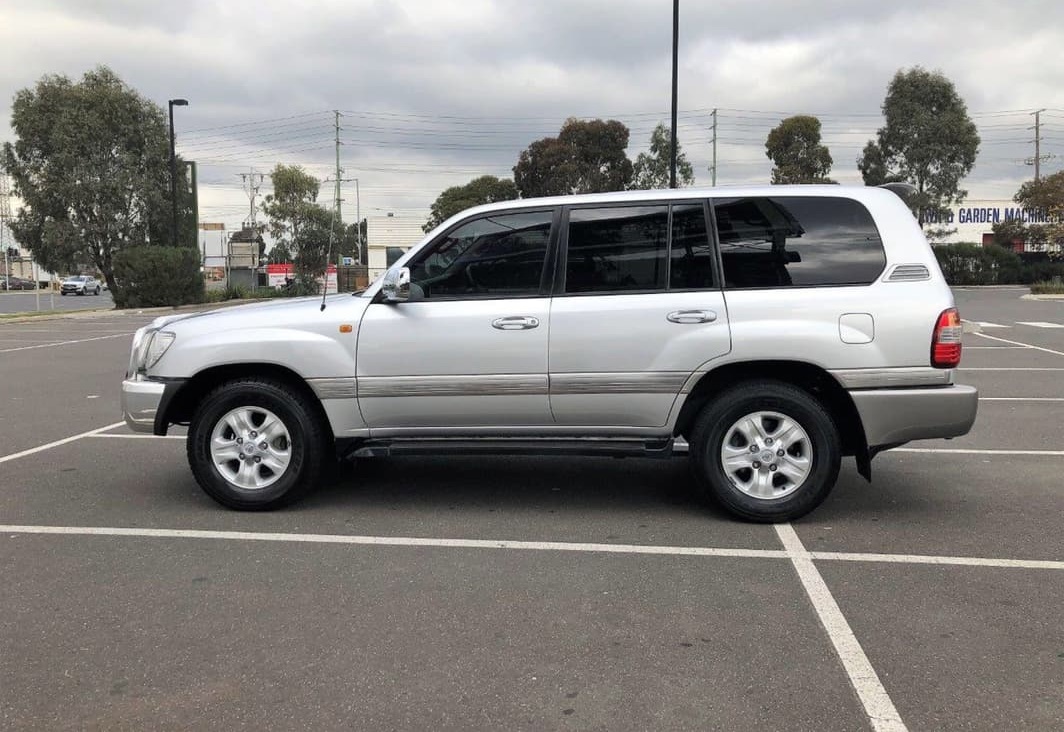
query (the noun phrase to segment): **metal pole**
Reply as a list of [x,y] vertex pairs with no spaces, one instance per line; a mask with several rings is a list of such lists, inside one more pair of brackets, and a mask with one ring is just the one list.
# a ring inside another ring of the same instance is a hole
[[679,0],[673,0],[673,29],[672,52],[672,84],[670,166],[670,188],[677,188],[677,102],[678,80],[678,47],[679,25]]
[[[360,214],[360,204],[359,181],[356,177],[355,181],[356,185],[356,210],[357,228],[358,256],[359,264],[365,265],[369,262],[362,261],[363,257],[363,252],[365,248],[363,245],[363,229],[362,220]],[[368,251],[366,257],[368,260]]]
[[34,259],[32,262],[31,272],[33,276],[33,280],[36,304],[36,309],[39,313],[40,309],[39,277],[37,264]]
[[1034,169],[1035,174],[1034,178],[1037,183],[1040,178],[1040,114],[1041,110],[1034,112],[1035,120],[1035,146]]
[[170,141],[170,161],[171,195],[172,210],[171,233],[171,245],[176,246],[178,242],[177,233],[177,224],[176,163],[175,140],[174,122],[173,111],[174,106],[188,106],[188,101],[184,99],[168,99],[169,113]]
[[713,124],[712,151],[712,186],[716,187],[717,171],[717,110],[715,107],[712,112]]
[[169,111],[170,151],[170,173],[172,213],[171,230],[171,246],[176,245],[177,241],[177,212],[176,189],[176,162],[175,143],[174,120],[173,112],[174,100],[168,101]]

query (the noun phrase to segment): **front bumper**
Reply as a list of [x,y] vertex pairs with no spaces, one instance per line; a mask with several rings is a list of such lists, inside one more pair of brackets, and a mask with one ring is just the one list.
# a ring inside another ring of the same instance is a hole
[[134,431],[155,434],[156,417],[162,404],[167,384],[134,378],[124,380],[122,384],[121,401],[124,419],[127,425]]
[[869,448],[873,450],[896,445],[914,440],[958,437],[969,432],[975,420],[978,406],[978,391],[973,386],[951,385],[943,387],[900,389],[857,390],[849,392],[860,416]]

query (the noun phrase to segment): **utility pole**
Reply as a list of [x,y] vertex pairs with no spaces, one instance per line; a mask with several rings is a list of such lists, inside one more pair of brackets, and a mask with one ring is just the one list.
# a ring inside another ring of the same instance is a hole
[[342,171],[340,163],[340,145],[341,147],[340,134],[341,130],[340,123],[341,114],[338,110],[334,110],[335,120],[335,184],[334,211],[335,221],[342,221],[342,217],[341,206],[342,202],[341,195],[341,187]]
[[239,174],[242,179],[243,188],[246,194],[249,198],[249,217],[245,220],[244,224],[254,229],[256,228],[256,215],[257,211],[255,203],[257,197],[262,183],[264,179],[264,174],[256,173],[252,167],[248,173]]
[[670,160],[670,188],[676,189],[677,185],[677,103],[678,81],[678,47],[679,25],[679,0],[674,0],[673,7],[672,69],[671,131]]
[[1035,147],[1035,154],[1033,158],[1028,158],[1024,163],[1034,166],[1034,179],[1036,182],[1040,180],[1040,162],[1051,159],[1053,156],[1049,155],[1041,156],[1040,149],[1040,114],[1046,109],[1042,108],[1032,113],[1035,118],[1035,123],[1032,129],[1036,132],[1034,141]]
[[718,109],[714,108],[711,113],[712,119],[712,164],[710,168],[712,175],[712,179],[711,186],[716,187],[717,170],[717,140],[718,118]]
[[5,269],[4,273],[5,281],[5,291],[9,291],[10,285],[10,262],[8,249],[9,245],[5,235],[7,228],[8,222],[12,216],[10,205],[10,193],[8,179],[5,173],[0,168],[0,248],[4,252]]

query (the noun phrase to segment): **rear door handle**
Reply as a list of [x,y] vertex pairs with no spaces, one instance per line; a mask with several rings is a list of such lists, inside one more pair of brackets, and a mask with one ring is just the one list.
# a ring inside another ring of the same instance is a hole
[[492,323],[493,327],[500,330],[523,330],[535,328],[539,326],[540,322],[538,318],[530,316],[509,316],[495,319]]
[[671,312],[667,316],[667,320],[673,323],[682,324],[695,324],[712,322],[717,319],[717,315],[714,311],[708,310],[680,310]]

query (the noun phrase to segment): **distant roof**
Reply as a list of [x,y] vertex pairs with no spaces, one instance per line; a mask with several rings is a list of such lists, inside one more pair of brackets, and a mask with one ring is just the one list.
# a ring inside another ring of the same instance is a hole
[[421,241],[425,236],[422,226],[425,220],[424,218],[409,216],[373,216],[366,219],[366,231],[367,243],[369,247],[387,247],[394,246],[407,248]]
[[232,243],[238,243],[242,242],[246,243],[259,242],[264,242],[261,232],[250,227],[246,227],[232,233],[229,240]]

